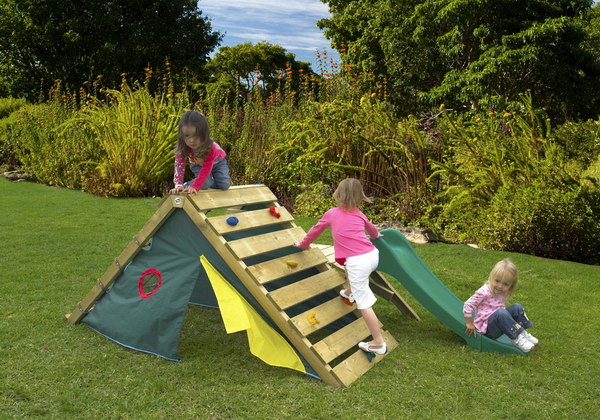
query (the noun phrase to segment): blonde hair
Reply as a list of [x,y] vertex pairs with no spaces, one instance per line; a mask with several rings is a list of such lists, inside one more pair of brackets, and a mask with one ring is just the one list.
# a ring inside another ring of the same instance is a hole
[[210,151],[214,142],[210,135],[210,130],[208,121],[204,114],[198,111],[190,110],[184,113],[179,122],[178,133],[178,139],[174,153],[183,155],[188,153],[191,149],[185,144],[185,137],[183,133],[183,127],[189,126],[194,127],[195,131],[194,135],[200,137],[202,143],[202,147],[199,154],[206,156]]
[[348,208],[348,209],[356,207],[363,201],[371,202],[371,199],[367,197],[364,193],[362,185],[359,180],[352,178],[347,178],[342,180],[335,191],[333,197],[339,207]]
[[511,285],[507,293],[507,296],[510,297],[514,291],[518,282],[518,271],[516,265],[508,258],[498,261],[491,271],[486,283],[489,287],[495,279],[506,280],[511,282]]

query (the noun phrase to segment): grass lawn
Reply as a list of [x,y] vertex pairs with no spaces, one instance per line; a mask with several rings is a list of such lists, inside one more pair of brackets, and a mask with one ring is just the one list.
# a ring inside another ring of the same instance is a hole
[[[512,301],[521,302],[536,325],[532,331],[541,341],[528,357],[482,353],[472,350],[396,285],[423,320],[419,322],[405,317],[389,302],[380,300],[374,307],[385,327],[399,340],[399,347],[347,389],[337,389],[295,371],[267,366],[249,353],[245,333],[226,335],[218,310],[190,306],[182,332],[179,353],[183,360],[179,363],[122,348],[82,325],[70,326],[62,319],[88,291],[156,209],[159,199],[100,199],[83,193],[28,183],[11,183],[0,177],[0,419],[20,417],[162,419],[189,418],[212,419],[354,419],[442,418],[479,419],[504,418],[537,419],[541,418],[600,419],[600,267],[447,244],[417,246],[416,251],[440,280],[463,301],[484,282],[494,263],[509,255],[521,270],[520,285]],[[297,222],[307,230],[316,219],[298,218]]]

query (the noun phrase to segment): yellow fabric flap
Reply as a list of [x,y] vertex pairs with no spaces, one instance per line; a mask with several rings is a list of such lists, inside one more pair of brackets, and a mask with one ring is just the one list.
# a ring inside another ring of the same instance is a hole
[[285,367],[306,373],[304,366],[297,354],[287,340],[283,337],[269,325],[265,321],[237,290],[214,268],[202,254],[200,261],[206,272],[213,288],[227,333],[231,333],[246,330],[251,353],[269,365]]

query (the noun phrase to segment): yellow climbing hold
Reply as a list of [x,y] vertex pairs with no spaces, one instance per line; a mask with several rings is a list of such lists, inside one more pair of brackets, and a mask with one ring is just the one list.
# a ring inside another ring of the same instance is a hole
[[318,324],[319,322],[319,321],[316,317],[316,311],[310,311],[307,317],[308,322],[312,325]]
[[286,260],[286,264],[291,267],[296,267],[298,266],[298,262],[297,262],[293,260]]

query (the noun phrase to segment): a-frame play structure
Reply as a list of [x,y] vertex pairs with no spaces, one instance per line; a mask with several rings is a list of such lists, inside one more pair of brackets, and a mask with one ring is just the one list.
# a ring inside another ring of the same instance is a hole
[[[305,251],[293,247],[293,243],[302,239],[306,232],[294,223],[293,218],[265,185],[231,187],[228,191],[208,190],[192,195],[173,195],[165,198],[156,212],[71,313],[65,316],[69,323],[83,323],[114,341],[127,347],[176,360],[180,329],[189,303],[219,307],[228,333],[246,329],[252,353],[271,365],[289,367],[319,378],[332,386],[347,387],[384,357],[368,354],[358,349],[357,343],[369,339],[369,331],[356,306],[344,301],[338,293],[345,283],[344,272],[332,262],[331,248],[315,246]],[[371,288],[381,298],[390,300],[406,315],[419,318],[383,276],[376,272],[371,276]],[[393,336],[384,330],[389,353],[398,345]],[[237,208],[236,212],[212,216],[209,210]]]

